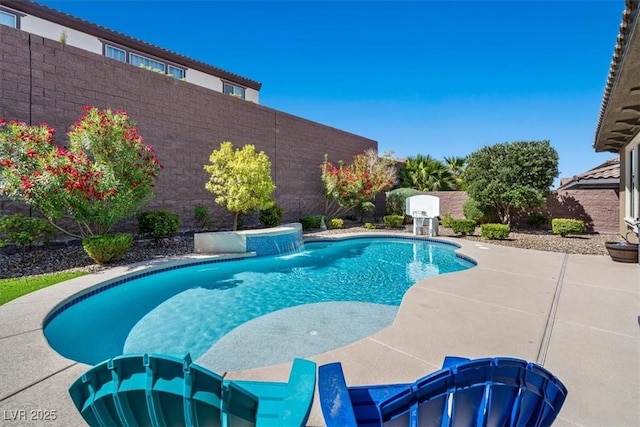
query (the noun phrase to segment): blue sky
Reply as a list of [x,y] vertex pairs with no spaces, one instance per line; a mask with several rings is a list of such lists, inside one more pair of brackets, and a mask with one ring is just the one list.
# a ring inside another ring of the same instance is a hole
[[549,139],[559,154],[560,177],[568,177],[585,171],[613,157],[610,153],[594,153],[592,146],[606,78],[624,6],[624,0],[588,1],[405,1],[383,2],[289,1],[40,1],[45,5],[261,82],[260,104],[378,140],[380,153],[392,150],[399,157],[427,154],[439,159],[448,156],[464,156],[487,145],[508,141]]

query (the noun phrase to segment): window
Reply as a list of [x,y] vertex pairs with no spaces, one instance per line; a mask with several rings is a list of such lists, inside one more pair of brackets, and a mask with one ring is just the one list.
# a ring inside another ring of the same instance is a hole
[[238,86],[225,82],[223,82],[223,92],[226,94],[236,96],[245,99],[245,88]]
[[153,70],[161,71],[163,74],[165,71],[165,64],[161,62],[150,59],[134,53],[129,53],[129,63],[135,66],[138,66]]
[[[133,65],[136,66],[164,73],[166,68],[166,74],[182,80],[185,76],[185,69],[170,65],[166,66],[165,63],[145,57],[136,53],[131,52],[127,52],[127,50],[106,44],[104,46],[104,56],[123,62],[127,62]],[[129,60],[127,61],[127,55],[128,53]]]
[[168,66],[167,74],[172,76],[175,78],[179,79],[183,79],[185,76],[185,70],[180,68],[175,67],[171,65]]
[[4,25],[15,28],[18,28],[18,21],[17,16],[8,12],[1,10],[0,11],[0,25]]
[[105,45],[105,56],[122,62],[126,62],[126,51],[109,45]]

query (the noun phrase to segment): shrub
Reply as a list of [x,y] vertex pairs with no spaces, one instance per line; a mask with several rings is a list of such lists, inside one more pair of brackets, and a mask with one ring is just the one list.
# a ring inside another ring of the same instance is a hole
[[20,214],[13,214],[0,217],[0,247],[13,243],[22,247],[23,251],[29,245],[37,241],[42,240],[48,241],[53,236],[53,229],[50,224],[40,218],[27,216]]
[[281,224],[284,213],[284,209],[278,205],[274,205],[266,209],[260,211],[259,216],[259,220],[261,224],[266,227],[276,227]]
[[548,223],[548,218],[545,216],[539,213],[535,213],[535,214],[530,215],[527,220],[527,224],[531,227],[536,228],[538,228],[543,225]]
[[[323,185],[323,192],[327,199],[334,201],[343,209],[343,213],[354,208],[361,213],[361,221],[364,213],[375,209],[374,201],[377,194],[392,187],[396,179],[395,160],[388,154],[380,156],[375,149],[367,149],[364,153],[354,156],[352,164],[348,165],[341,161],[334,165],[328,161],[328,157],[325,153],[325,159],[321,166],[321,178]],[[336,213],[332,216],[341,216]]]
[[447,228],[451,228],[451,224],[453,220],[452,214],[448,212],[445,212],[441,217],[439,223],[440,226]]
[[482,224],[480,228],[481,228],[481,236],[487,239],[497,239],[501,240],[507,238],[510,232],[510,227],[506,224],[499,224],[489,223],[487,224]]
[[332,218],[330,221],[330,227],[333,229],[342,229],[344,226],[344,220],[340,218]]
[[495,223],[500,222],[500,219],[495,208],[491,206],[484,206],[475,200],[470,198],[463,203],[463,215],[466,217],[464,218],[474,220],[478,224],[491,223]]
[[143,235],[152,237],[155,243],[159,244],[161,240],[169,237],[173,234],[179,231],[180,218],[177,213],[165,210],[158,210],[156,211],[150,211],[142,212],[137,215],[138,225],[138,232]]
[[205,184],[205,188],[216,196],[215,202],[233,214],[233,230],[238,230],[238,219],[240,214],[246,214],[251,211],[264,209],[274,204],[271,194],[275,189],[271,176],[271,162],[263,151],[257,152],[254,145],[248,144],[241,148],[234,148],[232,142],[222,142],[218,150],[213,150],[209,158],[210,163],[203,167],[210,175],[209,181]]
[[503,143],[487,146],[467,156],[467,164],[463,173],[463,178],[467,185],[467,192],[469,196],[479,202],[484,206],[495,206],[500,221],[486,221],[493,222],[510,223],[512,214],[521,209],[532,209],[544,206],[545,201],[554,180],[558,175],[558,154],[548,141],[519,141],[511,143]]
[[323,216],[324,215],[307,215],[300,218],[299,221],[301,223],[303,230],[307,230],[320,228]]
[[213,224],[213,218],[209,211],[208,207],[204,205],[199,205],[195,207],[194,214],[194,218],[197,226],[204,229],[208,229],[212,228]]
[[424,194],[416,189],[410,188],[397,188],[399,189],[392,190],[386,193],[386,215],[400,215],[404,217],[406,210],[406,199],[413,196]]
[[582,234],[584,231],[584,222],[581,220],[561,218],[556,218],[552,220],[552,230],[553,234],[558,234],[564,237],[570,234]]
[[388,215],[383,217],[383,220],[386,227],[393,228],[397,228],[402,226],[404,221],[404,215]]
[[85,107],[84,115],[72,126],[67,134],[69,143],[54,144],[54,129],[44,124],[33,126],[14,121],[7,123],[0,119],[0,193],[14,200],[19,200],[39,211],[50,223],[65,218],[58,229],[74,237],[84,237],[107,234],[116,223],[135,214],[153,198],[154,182],[161,168],[151,146],[145,145],[134,123],[125,112]]
[[465,235],[474,233],[476,224],[475,221],[468,219],[454,219],[451,223],[451,227],[454,233]]
[[99,264],[104,264],[118,259],[124,256],[129,250],[133,241],[132,236],[127,234],[109,234],[111,235],[95,236],[86,238],[82,240],[82,244],[85,251],[93,260]]
[[466,219],[471,220],[478,224],[481,223],[485,215],[484,211],[481,205],[475,200],[469,197],[463,204],[463,213]]
[[372,223],[368,222],[364,224],[364,228],[369,229],[376,229],[376,225]]

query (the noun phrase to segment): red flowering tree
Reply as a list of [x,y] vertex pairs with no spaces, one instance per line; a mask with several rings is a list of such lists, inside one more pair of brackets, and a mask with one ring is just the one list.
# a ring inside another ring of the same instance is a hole
[[[53,142],[54,130],[44,123],[33,127],[21,122],[6,122],[0,118],[0,193],[14,200],[21,200],[42,213],[52,224],[65,233],[77,237],[85,237],[105,234],[120,220],[134,214],[153,197],[154,182],[161,167],[151,146],[145,145],[133,122],[124,111],[101,110],[94,107],[85,107],[84,115],[68,131],[69,145],[65,148],[58,146]],[[74,231],[54,222],[62,219],[71,219],[78,225]]]
[[[322,177],[325,195],[328,199],[335,201],[341,207],[343,212],[355,208],[362,213],[370,211],[375,207],[374,202],[376,195],[391,188],[396,181],[396,171],[393,160],[389,154],[379,158],[375,150],[368,150],[363,154],[355,156],[352,164],[346,165],[341,161],[336,165],[329,162],[325,155],[325,160],[321,166]],[[332,216],[338,216],[336,211]]]

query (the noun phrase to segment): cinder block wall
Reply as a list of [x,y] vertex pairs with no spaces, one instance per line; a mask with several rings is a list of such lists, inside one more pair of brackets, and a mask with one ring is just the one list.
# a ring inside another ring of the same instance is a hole
[[[137,124],[146,144],[153,145],[164,168],[157,181],[156,198],[149,207],[170,209],[181,215],[183,228],[193,228],[194,207],[201,204],[207,205],[214,214],[216,227],[226,228],[231,225],[232,217],[215,204],[213,195],[203,188],[209,176],[203,169],[211,152],[223,141],[230,141],[237,146],[253,144],[268,155],[272,163],[272,176],[277,187],[275,200],[285,209],[285,220],[296,220],[303,214],[324,212],[320,166],[326,153],[331,160],[350,162],[354,156],[370,148],[377,149],[377,142],[372,140],[162,75],[5,26],[0,26],[0,117],[36,124],[45,121],[57,130],[56,143],[65,144],[65,131],[80,117],[84,105],[126,110]],[[18,210],[24,212],[24,207],[3,200],[0,204],[3,213]]]
[[619,234],[619,228],[618,218],[619,214],[619,191],[611,189],[591,189],[589,190],[574,190],[558,191],[554,192],[547,202],[546,211],[550,218],[570,218],[579,219],[584,221],[588,232],[595,232],[611,234]]
[[[545,207],[540,210],[548,218],[570,218],[584,220],[586,227],[586,231],[591,233],[596,232],[610,234],[618,234],[619,194],[617,190],[609,189],[595,189],[591,190],[580,190],[554,191],[548,199]],[[437,191],[424,193],[440,197],[440,214],[451,213],[454,218],[463,218],[463,204],[468,198],[467,192],[459,191]],[[515,217],[511,220],[514,225],[526,226],[528,215],[525,213]]]

